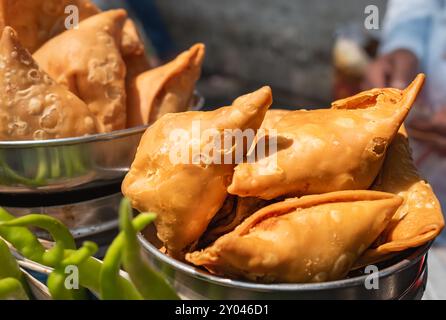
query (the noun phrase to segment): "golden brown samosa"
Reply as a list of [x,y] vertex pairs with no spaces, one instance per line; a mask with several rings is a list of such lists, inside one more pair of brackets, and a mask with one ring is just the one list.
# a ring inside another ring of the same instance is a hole
[[440,204],[433,191],[430,185],[420,177],[412,160],[407,134],[403,126],[389,148],[386,159],[374,185],[372,189],[393,193],[401,196],[404,200],[403,204],[396,212],[388,226],[376,242],[373,248],[367,250],[358,263],[363,265],[367,261],[370,263],[378,261],[387,254],[422,245],[433,239],[440,233],[444,226],[444,220]]
[[78,7],[79,19],[81,21],[100,12],[99,10],[90,0],[0,0],[0,30],[7,26],[11,26],[17,31],[20,40],[24,47],[28,49],[31,53],[35,52],[38,48],[51,38],[66,30],[65,24],[65,20],[69,15],[65,13],[65,9],[69,4]]
[[232,183],[228,189],[229,193],[244,197],[248,196],[272,199],[282,195],[297,196],[342,190],[369,189],[381,167],[388,147],[408,113],[424,81],[424,75],[420,74],[406,90],[390,89],[375,89],[361,93],[350,98],[333,102],[333,109],[325,109],[305,111],[301,110],[290,112],[271,128],[266,128],[272,136],[272,129],[276,130],[278,144],[277,151],[255,161],[240,164],[236,167]]
[[124,26],[121,44],[121,51],[122,55],[127,67],[127,79],[129,86],[131,80],[138,75],[150,69],[150,65],[144,46],[143,42],[135,24],[131,19],[127,19],[127,20]]
[[[272,96],[270,87],[264,87],[250,94],[237,98],[230,107],[223,107],[214,111],[204,112],[195,111],[166,114],[148,128],[142,138],[134,161],[122,184],[122,193],[130,199],[133,207],[140,211],[149,211],[157,213],[156,225],[158,237],[165,245],[170,255],[181,257],[185,248],[195,244],[205,230],[208,224],[221,207],[227,195],[226,189],[230,182],[234,166],[233,162],[207,161],[209,155],[203,149],[212,144],[228,130],[257,130],[260,126],[266,111],[272,102]],[[234,145],[226,145],[212,156],[214,157],[225,154],[232,155]],[[176,150],[183,150],[183,159],[175,157],[179,154]],[[194,148],[200,152],[194,154]],[[216,133],[216,137],[209,133]]]
[[[0,30],[7,25],[11,26],[19,32],[20,39],[31,52],[35,52],[38,49],[46,42],[57,35],[67,30],[65,24],[65,20],[71,18],[72,11],[65,12],[65,8],[70,5],[76,6],[79,14],[79,22],[86,19],[101,12],[90,0],[51,0],[47,1],[23,0],[0,0]],[[127,67],[127,83],[137,75],[151,68],[148,60],[142,40],[135,24],[131,19],[127,19],[124,25],[120,48],[123,59]],[[68,20],[71,23],[75,21]]]
[[93,116],[83,102],[65,88],[55,82],[39,68],[27,50],[20,45],[16,34],[12,28],[6,26],[3,30],[0,42],[0,140],[38,140],[79,136],[96,133],[96,126]]
[[126,120],[126,95],[125,84],[126,68],[121,56],[120,47],[123,26],[127,18],[125,10],[111,10],[96,15],[81,22],[77,30],[69,30],[51,39],[34,54],[34,58],[41,67],[59,83],[68,87],[70,91],[86,102],[90,110],[97,119],[99,132],[108,132],[125,128]]
[[206,249],[187,254],[185,259],[198,266],[203,266],[211,272],[225,276],[267,283],[276,282],[298,283],[311,282],[320,282],[340,279],[346,276],[353,263],[384,229],[402,201],[400,197],[386,192],[366,191],[342,191],[290,199],[266,207],[258,211],[248,218],[232,232],[223,236]]
[[155,121],[163,115],[169,113],[186,111],[190,106],[192,100],[196,82],[199,78],[201,73],[201,69],[205,53],[205,46],[202,44],[197,44],[181,54],[172,61],[164,65],[145,72],[139,75],[131,82],[128,94],[128,121],[127,126],[130,127],[149,124]]

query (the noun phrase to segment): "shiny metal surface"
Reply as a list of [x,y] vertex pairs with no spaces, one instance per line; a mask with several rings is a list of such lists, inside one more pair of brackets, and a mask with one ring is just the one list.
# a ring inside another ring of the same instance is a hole
[[[158,250],[154,234],[154,229],[150,229],[138,236],[144,253],[152,265],[166,276],[179,293],[182,298],[187,299],[381,299],[385,300],[411,297],[409,293],[418,290],[412,297],[417,298],[421,298],[427,275],[425,274],[427,254],[430,244],[425,245],[405,253],[385,264],[379,266],[379,289],[367,289],[365,285],[370,279],[369,275],[351,275],[347,279],[322,283],[296,284],[262,284],[229,279],[213,275],[205,271],[174,259],[165,255]],[[147,241],[147,236],[152,242]]]
[[99,186],[122,179],[132,162],[142,135],[147,127],[143,126],[109,133],[74,138],[58,139],[42,141],[6,141],[0,142],[0,192],[5,193],[58,192],[71,188],[95,182]]
[[[122,193],[118,193],[91,200],[68,204],[54,206],[29,208],[7,207],[3,207],[9,212],[14,215],[19,216],[35,213],[45,214],[57,218],[68,227],[76,239],[90,239],[94,235],[103,233],[117,228],[118,224],[118,214],[119,204],[122,197]],[[44,236],[42,233],[38,235]]]
[[[0,193],[15,193],[60,192],[72,188],[93,184],[98,187],[122,180],[129,168],[134,158],[136,150],[142,135],[149,126],[141,126],[133,128],[116,131],[110,133],[98,134],[80,137],[35,141],[0,141]],[[196,93],[194,105],[190,110],[199,110],[204,104],[204,99]]]

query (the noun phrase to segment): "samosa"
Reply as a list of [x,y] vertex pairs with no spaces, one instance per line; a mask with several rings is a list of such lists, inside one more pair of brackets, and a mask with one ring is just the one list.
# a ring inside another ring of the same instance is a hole
[[34,58],[41,67],[59,83],[64,85],[81,99],[86,102],[90,110],[96,118],[99,132],[109,132],[126,128],[126,92],[125,85],[126,67],[121,55],[120,48],[123,27],[127,17],[125,10],[118,9],[104,12],[91,17],[81,22],[77,30],[69,30],[51,39],[34,54]]
[[343,100],[335,101],[332,109],[300,110],[290,112],[268,129],[267,135],[277,135],[277,152],[271,152],[264,157],[253,161],[240,164],[236,167],[232,183],[228,189],[229,193],[243,197],[259,197],[267,200],[282,196],[299,196],[345,190],[368,189],[376,177],[383,163],[387,149],[407,115],[421,88],[424,81],[424,75],[420,74],[406,90],[390,89],[373,89]]
[[132,127],[142,125],[146,125],[152,123],[167,113],[180,112],[187,111],[191,104],[193,97],[196,82],[199,78],[201,73],[201,69],[205,53],[205,46],[202,44],[197,44],[181,54],[172,61],[159,67],[147,71],[135,77],[130,84],[128,95],[128,121],[127,126]]
[[[66,30],[65,21],[70,16],[65,11],[68,5],[76,6],[78,14],[79,22],[100,12],[100,10],[89,0],[0,0],[0,31],[6,26],[10,26],[16,30],[22,45],[32,53],[38,49],[47,41],[53,37]],[[70,19],[69,22],[75,22]]]
[[372,247],[364,253],[358,262],[359,265],[369,264],[382,260],[386,255],[422,245],[432,240],[440,233],[444,226],[444,220],[440,204],[430,185],[420,177],[413,162],[406,131],[402,126],[390,147],[385,161],[372,189],[393,193],[402,197],[405,201],[392,218],[390,223]]
[[[194,111],[166,114],[147,129],[142,138],[134,161],[122,184],[122,193],[130,199],[133,207],[140,211],[149,211],[157,213],[156,225],[158,237],[164,244],[169,254],[181,258],[186,250],[195,244],[205,230],[211,220],[223,204],[227,195],[226,189],[232,178],[234,163],[233,154],[238,148],[247,149],[244,145],[228,144],[220,144],[220,147],[212,148],[216,154],[207,153],[205,149],[210,146],[218,146],[217,141],[222,139],[229,130],[256,130],[260,127],[266,112],[273,100],[270,87],[264,87],[252,93],[238,98],[230,106],[207,112]],[[231,161],[221,161],[221,157],[231,155]]]
[[86,104],[65,88],[54,81],[44,72],[40,69],[30,54],[20,43],[14,30],[10,26],[3,29],[0,44],[0,140],[39,140],[80,136],[96,133],[96,124],[93,116],[88,109]]
[[265,283],[282,282],[293,283],[320,282],[340,279],[346,276],[354,262],[384,229],[402,202],[400,197],[392,194],[367,190],[363,191],[341,191],[290,199],[270,205],[256,212],[248,218],[232,232],[223,236],[206,249],[187,254],[185,259],[198,266],[203,266],[211,272],[219,275]]

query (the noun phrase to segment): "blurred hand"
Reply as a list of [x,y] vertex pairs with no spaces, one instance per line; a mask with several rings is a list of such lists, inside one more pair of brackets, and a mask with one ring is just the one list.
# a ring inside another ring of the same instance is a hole
[[362,86],[364,90],[372,88],[392,87],[402,89],[406,87],[415,77],[418,71],[418,60],[414,53],[406,49],[399,49],[381,56],[374,60],[367,68],[365,78]]

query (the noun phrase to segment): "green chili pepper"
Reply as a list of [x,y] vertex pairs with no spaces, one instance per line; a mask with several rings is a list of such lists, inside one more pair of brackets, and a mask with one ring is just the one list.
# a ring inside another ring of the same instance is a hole
[[56,178],[60,177],[61,173],[60,162],[60,158],[59,151],[57,147],[50,149],[51,158],[51,162],[50,173],[51,178]]
[[[98,248],[96,244],[92,242],[85,242],[81,248],[73,252],[58,265],[49,276],[47,283],[48,287],[53,299],[62,300],[81,300],[87,298],[87,294],[84,288],[80,286],[80,278],[79,265],[83,264],[88,259],[97,252]],[[67,267],[77,267],[77,287],[72,288],[68,288],[67,283],[68,278],[67,275]]]
[[20,281],[14,278],[6,278],[1,280],[0,281],[0,300],[27,300],[29,299]]
[[39,214],[29,214],[24,216],[16,218],[15,219],[0,223],[0,227],[37,227],[45,230],[49,232],[55,242],[59,242],[64,245],[65,249],[76,249],[76,247],[74,239],[68,228],[57,219],[47,215]]
[[47,166],[45,150],[41,148],[37,148],[36,151],[37,151],[37,155],[38,163],[37,172],[34,180],[37,184],[41,185],[45,182],[48,171],[48,166]]
[[75,148],[74,146],[68,150],[70,155],[70,159],[72,160],[72,166],[74,170],[75,174],[79,174],[85,171],[85,167],[83,163],[82,154],[81,150],[79,148]]
[[74,239],[67,227],[63,225],[60,221],[50,216],[39,214],[29,214],[15,219],[0,223],[0,227],[37,227],[45,230],[49,232],[55,242],[54,247],[44,253],[39,260],[46,265],[54,267],[63,259],[64,249],[76,249],[76,247]]
[[[145,263],[141,256],[141,249],[137,239],[137,232],[133,226],[131,221],[132,215],[132,211],[129,200],[125,198],[121,201],[119,212],[120,226],[121,231],[124,232],[124,248],[122,253],[122,257],[124,268],[128,273],[134,284],[144,299],[178,299],[178,297],[174,290],[162,276]],[[152,217],[153,221],[156,217],[153,213]]]
[[[124,234],[122,231],[115,239],[109,247],[106,254],[100,276],[101,292],[101,298],[105,300],[139,300],[143,298],[135,288],[133,291],[127,292],[122,288],[121,277],[118,275],[121,269],[122,253],[124,242]],[[133,225],[136,230],[140,231],[153,221],[154,218],[152,214],[139,214],[133,221]]]
[[28,293],[30,292],[28,285],[22,272],[21,272],[16,260],[12,255],[7,245],[4,241],[0,239],[0,279],[9,278],[15,278],[21,282],[22,287],[26,289]]
[[[39,263],[43,263],[42,258],[45,253],[45,249],[34,234],[29,230],[25,227],[0,227],[0,236],[11,244],[25,257],[31,260]],[[13,220],[16,218],[1,207],[0,208],[0,222],[4,222]]]
[[[91,257],[86,260],[86,261],[79,265],[79,282],[81,286],[86,288],[100,296],[101,289],[100,280],[103,263],[100,261]],[[120,289],[122,290],[122,296],[127,298],[129,300],[136,300],[141,298],[132,283],[128,280],[118,275],[116,280]],[[71,250],[66,250],[65,252],[68,257],[70,255],[74,252]]]

